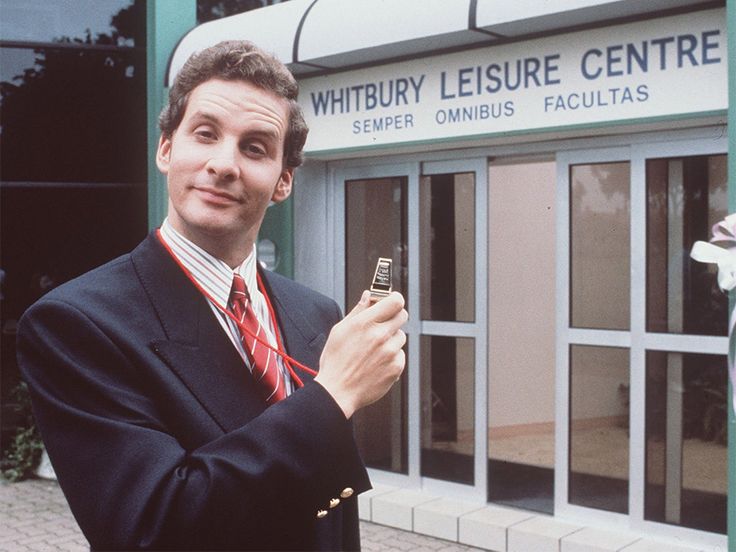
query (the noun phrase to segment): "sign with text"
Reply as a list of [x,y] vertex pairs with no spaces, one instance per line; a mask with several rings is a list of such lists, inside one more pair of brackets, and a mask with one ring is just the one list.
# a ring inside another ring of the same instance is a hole
[[589,124],[726,110],[728,105],[726,12],[723,8],[471,50],[300,80],[300,101],[310,130],[306,151],[317,151],[453,138],[461,138]]

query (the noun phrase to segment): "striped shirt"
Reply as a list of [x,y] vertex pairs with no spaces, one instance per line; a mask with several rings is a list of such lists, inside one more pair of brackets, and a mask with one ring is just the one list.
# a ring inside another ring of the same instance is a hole
[[[195,280],[220,307],[227,308],[234,273],[240,274],[244,280],[251,298],[251,305],[265,332],[266,338],[270,345],[277,349],[274,323],[270,315],[267,302],[257,285],[257,267],[255,244],[251,253],[234,271],[225,262],[214,257],[175,230],[166,218],[160,229],[161,237],[184,267],[189,271]],[[237,325],[208,297],[208,302],[219,323],[228,336],[248,368],[252,371],[251,362],[243,347]],[[281,357],[277,356],[279,368],[286,384],[287,395],[293,391],[293,384]]]

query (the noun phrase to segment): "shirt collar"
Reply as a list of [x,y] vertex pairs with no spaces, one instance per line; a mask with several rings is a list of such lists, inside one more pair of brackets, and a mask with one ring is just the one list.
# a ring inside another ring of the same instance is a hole
[[242,276],[251,295],[258,294],[255,244],[252,251],[239,267],[234,270],[225,262],[213,256],[190,240],[186,238],[173,228],[166,218],[161,227],[161,236],[177,258],[191,274],[195,280],[220,306],[227,307],[234,272]]

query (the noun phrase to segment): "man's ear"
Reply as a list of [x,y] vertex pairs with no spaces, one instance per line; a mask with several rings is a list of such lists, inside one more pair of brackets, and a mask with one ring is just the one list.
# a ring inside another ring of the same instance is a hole
[[159,170],[163,174],[167,176],[169,169],[171,150],[171,137],[166,137],[162,134],[159,139],[156,156],[156,164]]
[[287,167],[282,170],[279,180],[276,185],[274,192],[271,199],[275,203],[280,203],[287,199],[290,195],[292,190],[294,167]]

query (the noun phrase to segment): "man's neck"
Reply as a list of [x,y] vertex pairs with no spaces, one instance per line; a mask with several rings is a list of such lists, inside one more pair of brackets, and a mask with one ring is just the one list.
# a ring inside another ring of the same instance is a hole
[[232,269],[236,269],[246,260],[253,250],[255,240],[251,238],[246,234],[232,238],[227,236],[217,235],[213,235],[203,232],[197,232],[192,235],[192,232],[178,227],[169,217],[166,223],[179,234],[214,257],[224,262]]
[[253,241],[241,247],[219,247],[215,246],[209,247],[205,244],[194,242],[211,255],[221,260],[234,270],[238,268],[247,258],[253,250]]

